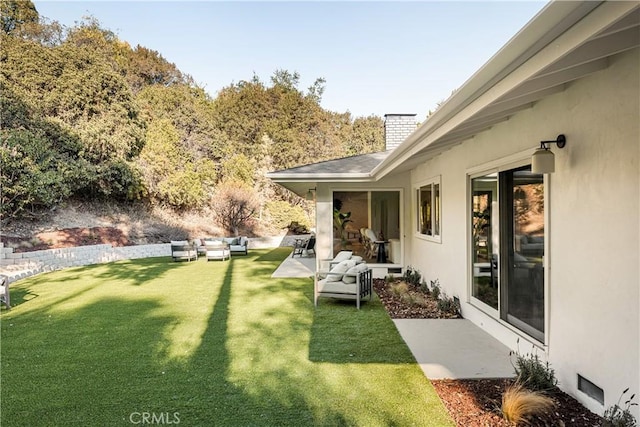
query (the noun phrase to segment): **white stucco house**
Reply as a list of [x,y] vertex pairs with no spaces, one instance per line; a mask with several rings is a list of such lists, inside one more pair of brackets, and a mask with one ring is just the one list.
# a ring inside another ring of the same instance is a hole
[[[438,280],[444,291],[459,298],[464,316],[511,348],[527,352],[535,348],[555,369],[561,388],[598,414],[616,402],[624,389],[640,392],[640,2],[558,2],[549,4],[520,31],[420,126],[412,128],[399,145],[384,152],[313,164],[267,174],[272,180],[302,196],[312,189],[316,196],[317,258],[330,258],[335,251],[332,216],[335,198],[347,205],[360,225],[384,232],[389,260],[373,265],[378,278],[410,266],[418,269],[427,281]],[[543,141],[556,158],[553,173],[532,168],[532,157]],[[386,133],[395,134],[395,123],[407,124],[414,115],[386,115]],[[566,145],[555,143],[565,137]],[[632,410],[639,420],[637,406]]]

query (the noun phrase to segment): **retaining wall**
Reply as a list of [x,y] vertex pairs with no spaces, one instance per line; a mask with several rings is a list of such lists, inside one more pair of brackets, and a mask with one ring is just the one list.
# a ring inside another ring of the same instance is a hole
[[13,248],[7,248],[0,246],[0,273],[9,277],[9,282],[40,273],[78,266],[111,262],[121,260],[154,257],[171,256],[170,243],[154,244],[119,247],[114,247],[108,244],[104,244],[76,247],[43,250],[30,252],[14,253]]
[[[0,274],[7,276],[10,283],[23,278],[46,272],[72,267],[111,262],[122,260],[155,257],[171,256],[171,248],[169,243],[138,245],[134,246],[116,247],[106,244],[44,250],[38,251],[15,253],[13,248],[4,247],[4,243],[0,243]],[[273,236],[275,237],[249,238],[249,249],[267,248],[282,246],[293,246],[294,236]]]

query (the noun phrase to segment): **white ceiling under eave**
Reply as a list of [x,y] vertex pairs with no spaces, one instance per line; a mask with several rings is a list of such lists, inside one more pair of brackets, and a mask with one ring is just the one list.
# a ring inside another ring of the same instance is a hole
[[[417,130],[410,136],[384,161],[373,172],[375,179],[379,179],[387,175],[408,170],[444,151],[505,120],[520,111],[531,107],[538,101],[555,93],[563,91],[570,83],[607,67],[611,56],[640,46],[640,3],[634,2],[574,3],[570,2],[551,3],[501,51],[497,54]],[[529,33],[535,31],[558,35],[541,47],[540,41],[545,35],[535,38]],[[536,19],[546,19],[550,22],[551,28],[541,28]],[[491,70],[493,63],[508,64],[500,69]],[[510,45],[517,45],[523,40],[521,48],[509,50]],[[567,29],[567,15],[575,22]],[[503,58],[500,54],[513,56],[513,61]],[[528,52],[529,57],[523,57],[524,52]]]

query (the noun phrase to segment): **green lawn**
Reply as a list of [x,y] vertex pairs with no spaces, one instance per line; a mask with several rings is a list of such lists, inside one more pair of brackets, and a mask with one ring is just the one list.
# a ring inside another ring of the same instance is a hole
[[154,424],[178,424],[188,426],[308,426],[316,425],[393,426],[445,426],[453,424],[433,388],[420,369],[378,300],[365,304],[359,312],[354,304],[322,300],[318,309],[314,309],[312,279],[273,279],[269,276],[292,249],[280,248],[271,250],[252,250],[248,256],[225,261],[172,262],[169,258],[154,258],[75,268],[25,279],[12,285],[12,310],[1,310],[1,426],[106,426]]

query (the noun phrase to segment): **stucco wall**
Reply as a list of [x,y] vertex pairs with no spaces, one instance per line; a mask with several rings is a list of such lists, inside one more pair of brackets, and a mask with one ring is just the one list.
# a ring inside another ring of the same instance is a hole
[[[613,57],[608,68],[573,83],[562,92],[549,97],[415,169],[410,176],[413,184],[440,174],[442,186],[442,243],[429,242],[414,236],[409,240],[406,263],[418,267],[428,281],[438,279],[448,294],[461,296],[464,315],[514,349],[520,336],[520,351],[529,352],[533,349],[523,334],[469,305],[467,176],[471,172],[507,164],[518,159],[527,159],[541,140],[554,139],[560,133],[566,134],[568,141],[565,149],[552,148],[556,156],[556,173],[547,176],[547,285],[547,321],[546,341],[539,351],[543,356],[545,350],[563,388],[596,413],[616,402],[621,392],[629,386],[632,392],[640,392],[640,270],[640,213],[639,156],[640,151],[639,50],[635,50]],[[604,406],[577,390],[577,373],[605,390]],[[411,229],[412,216],[405,229]]]

